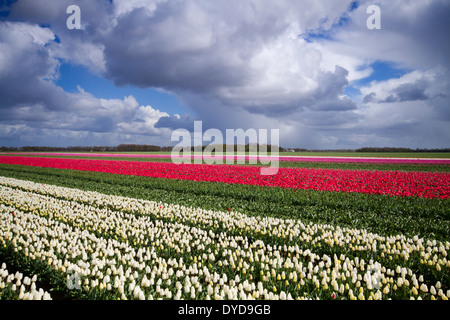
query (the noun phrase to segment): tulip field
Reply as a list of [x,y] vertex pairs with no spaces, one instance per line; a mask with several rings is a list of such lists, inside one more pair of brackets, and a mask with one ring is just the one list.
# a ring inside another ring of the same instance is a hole
[[[149,299],[188,300],[317,300],[449,300],[450,291],[450,159],[368,159],[284,158],[276,175],[262,176],[257,165],[174,164],[159,156],[139,161],[137,155],[82,156],[76,154],[40,155],[0,154],[0,299],[15,300],[71,299],[88,300],[145,300]],[[321,167],[312,167],[316,161]]]

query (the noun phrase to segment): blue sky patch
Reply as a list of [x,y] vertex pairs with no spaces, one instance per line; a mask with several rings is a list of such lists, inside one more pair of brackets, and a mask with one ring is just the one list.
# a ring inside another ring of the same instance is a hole
[[60,76],[56,83],[58,86],[62,87],[65,91],[74,93],[78,92],[77,86],[96,97],[106,99],[122,99],[126,96],[134,96],[140,105],[149,105],[156,109],[169,113],[171,115],[175,113],[182,114],[186,113],[187,109],[181,105],[175,96],[170,94],[159,91],[155,89],[142,89],[130,86],[118,87],[114,85],[112,81],[96,75],[92,73],[86,68],[82,66],[66,63],[62,63],[59,68]]
[[[323,29],[322,27],[312,30],[308,30],[303,34],[299,36],[303,38],[309,43],[314,42],[320,40],[333,40],[333,35],[336,31],[336,29],[344,27],[351,21],[350,17],[347,13],[356,10],[359,6],[358,1],[353,1],[349,6],[348,11],[343,13],[332,25],[329,29]],[[322,25],[328,21],[328,17],[321,20],[320,23]]]
[[[408,73],[412,71],[404,68],[399,67],[394,64],[390,62],[384,61],[376,61],[369,66],[373,69],[372,74],[366,78],[351,82],[349,86],[345,88],[345,94],[350,97],[354,97],[360,94],[359,88],[369,85],[373,81],[378,81],[376,82],[385,81],[392,79],[399,78]],[[361,69],[369,67],[367,66],[362,66]]]

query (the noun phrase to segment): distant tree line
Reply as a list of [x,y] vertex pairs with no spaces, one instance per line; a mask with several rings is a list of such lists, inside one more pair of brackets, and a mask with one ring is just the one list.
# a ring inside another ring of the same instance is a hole
[[345,153],[356,152],[356,150],[354,149],[316,149],[312,150],[306,149],[293,149],[297,152],[297,150],[301,150],[299,151],[298,152],[334,152],[332,153],[340,152]]
[[[59,147],[37,146],[11,147],[0,146],[0,152],[169,152],[173,150],[173,147],[169,146],[144,145],[130,144],[121,144],[117,146],[79,146]],[[278,152],[361,152],[372,153],[376,152],[383,153],[409,153],[450,152],[450,148],[432,149],[421,149],[382,147],[366,147],[358,149],[320,150],[312,150],[301,148],[288,148],[278,147]],[[262,145],[249,144],[245,145],[234,145],[232,149],[236,152],[244,147],[245,152],[249,152],[254,147],[258,153],[261,149]],[[210,145],[209,148],[216,147],[216,152],[227,152],[227,144],[221,145]],[[266,144],[267,152],[271,152],[274,146]],[[204,151],[207,146],[202,146],[202,151]],[[190,151],[194,152],[194,146],[192,146]]]
[[[16,147],[0,147],[0,152],[169,152],[173,150],[173,147],[169,146],[164,147],[153,145],[122,144],[113,147],[107,146],[84,146],[56,147],[34,146],[26,146],[18,148]],[[244,146],[240,145],[234,145],[234,151],[237,152],[240,148],[244,147],[245,152],[249,152],[251,146],[248,144]],[[216,145],[216,152],[227,152],[227,144]],[[267,152],[272,152],[272,145],[266,145]],[[261,147],[260,145],[256,145],[256,151],[259,151]],[[287,149],[279,148],[279,152],[287,151]],[[189,149],[194,153],[194,145]],[[205,150],[206,146],[202,146],[202,151]]]
[[[215,148],[214,152],[221,152],[226,153],[229,149],[233,149],[234,152],[242,151],[243,149],[246,153],[247,152],[253,151],[258,152],[262,150],[269,152],[273,152],[271,151],[277,146],[267,145],[252,144],[242,145],[233,145],[221,144],[223,145],[218,144],[214,145],[215,144],[207,146],[202,146],[202,151],[203,151],[208,147],[211,151],[214,147]],[[286,149],[279,147],[278,146],[278,151],[281,152],[287,151]],[[193,146],[190,148],[192,152],[194,152],[196,147]],[[262,149],[263,145],[266,149]]]
[[126,151],[130,152],[145,151],[150,152],[167,151],[171,151],[172,147],[163,147],[151,145],[122,144],[118,146],[80,146],[58,147],[35,146],[13,147],[0,147],[0,152],[113,152]]
[[122,144],[118,146],[112,151],[122,151],[120,152],[127,151],[136,152],[140,151],[151,152],[170,151],[172,147],[162,147],[154,145],[146,145],[126,144]]
[[416,153],[443,152],[450,152],[450,148],[432,149],[422,149],[418,148],[416,149],[406,148],[402,148],[382,147],[383,148],[375,147],[364,147],[366,148],[361,148],[356,150],[356,152],[375,152],[396,153]]

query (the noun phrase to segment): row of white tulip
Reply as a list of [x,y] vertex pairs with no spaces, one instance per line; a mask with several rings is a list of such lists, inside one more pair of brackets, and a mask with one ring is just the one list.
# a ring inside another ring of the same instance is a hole
[[192,208],[176,205],[171,205],[145,200],[103,194],[95,192],[77,190],[52,186],[29,182],[16,184],[15,179],[7,178],[1,178],[0,184],[13,187],[22,187],[30,191],[75,201],[97,207],[104,207],[123,212],[136,213],[151,215],[158,219],[164,218],[173,220],[182,223],[194,223],[199,226],[235,232],[250,231],[254,233],[292,240],[308,242],[314,245],[324,245],[348,248],[353,251],[371,251],[379,253],[381,257],[400,257],[407,261],[414,253],[420,253],[422,262],[439,269],[445,266],[450,268],[450,262],[447,258],[447,252],[450,248],[450,241],[444,243],[434,240],[425,240],[416,236],[412,238],[408,238],[403,235],[399,235],[387,237],[372,233],[360,229],[348,228],[342,228],[325,224],[316,224],[310,223],[306,225],[299,220],[274,218],[270,217],[249,216],[238,212],[226,212],[206,210],[199,208]]
[[[415,252],[428,261],[432,253],[437,272],[448,272],[449,265],[446,257],[449,244],[415,238],[410,240],[402,236],[388,238],[358,230],[311,224],[305,226],[300,221],[252,217],[236,213],[216,212],[165,204],[39,184],[7,178],[0,178],[0,210],[3,216],[0,238],[4,247],[11,245],[30,259],[46,260],[55,269],[69,277],[68,271],[76,272],[80,287],[87,292],[98,291],[113,292],[121,298],[228,299],[280,299],[326,297],[328,292],[352,299],[384,299],[398,296],[414,298],[448,299],[450,292],[439,281],[431,285],[405,265],[409,255]],[[301,249],[304,243],[314,246],[357,246],[359,241],[359,251],[376,251],[378,247],[387,249],[381,252],[401,257],[396,268],[388,268],[373,260],[367,262],[357,257],[317,255],[309,249]],[[284,245],[271,245],[261,240],[251,241],[245,234],[266,235],[267,239],[284,240]]]
[[16,273],[9,273],[6,264],[2,263],[0,270],[0,298],[5,295],[8,299],[27,300],[52,300],[50,293],[49,293],[41,288],[37,288],[36,284],[37,276],[33,274],[32,278],[25,276],[20,272],[16,270]]

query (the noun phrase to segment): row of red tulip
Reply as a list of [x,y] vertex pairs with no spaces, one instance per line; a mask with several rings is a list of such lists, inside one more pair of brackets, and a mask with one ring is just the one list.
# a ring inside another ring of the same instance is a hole
[[189,164],[181,164],[154,162],[96,160],[78,159],[54,158],[22,157],[4,156],[0,158],[0,163],[89,171],[93,171],[117,174],[143,176],[159,178],[217,182],[289,188],[349,192],[356,192],[372,194],[385,194],[395,196],[409,196],[446,199],[450,197],[450,173],[420,172],[347,170],[300,168],[279,168],[278,174],[270,176],[264,176],[260,174],[260,166],[221,165]]
[[[450,165],[450,159],[436,158],[401,158],[397,157],[393,158],[383,157],[350,157],[344,156],[338,157],[316,156],[273,156],[269,155],[265,156],[250,156],[248,155],[244,156],[236,155],[231,158],[237,161],[238,160],[243,160],[247,161],[254,160],[267,160],[265,161],[276,160],[286,162],[316,162],[349,163],[398,164],[423,164],[446,165]],[[8,153],[8,155],[13,155],[56,156],[85,157],[93,157],[106,158],[110,157],[133,158],[174,158],[196,158],[199,156],[181,154],[172,156],[171,154],[143,154],[121,153]],[[226,155],[202,155],[203,159],[208,159],[221,160],[224,164],[229,156]]]

